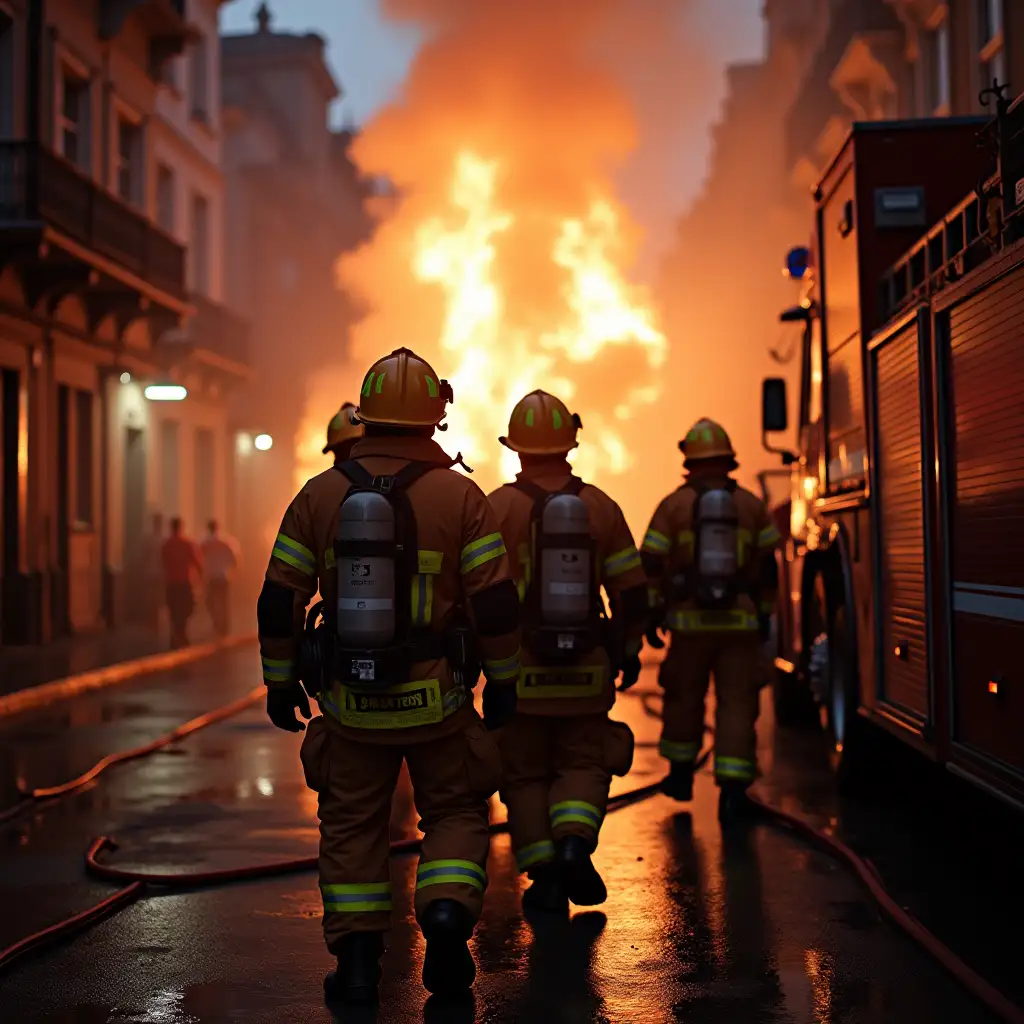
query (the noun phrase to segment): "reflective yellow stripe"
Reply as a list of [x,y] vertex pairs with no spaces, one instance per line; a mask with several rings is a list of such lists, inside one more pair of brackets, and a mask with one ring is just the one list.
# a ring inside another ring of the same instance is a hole
[[499,680],[510,680],[518,677],[521,670],[521,653],[518,649],[513,656],[504,659],[484,660],[484,669],[488,679]]
[[698,631],[731,631],[756,630],[758,626],[756,614],[741,610],[721,611],[677,610],[669,613],[666,622],[670,629],[681,632]]
[[781,535],[773,522],[761,530],[758,535],[757,541],[758,547],[768,547],[773,546],[781,539]]
[[460,560],[460,569],[463,574],[467,573],[493,559],[505,554],[506,550],[502,537],[500,533],[493,533],[467,544],[462,550]]
[[316,575],[316,559],[310,550],[298,542],[282,533],[278,533],[272,552],[272,556],[299,570],[307,575]]
[[738,566],[743,567],[746,561],[747,548],[752,545],[753,539],[751,532],[741,528],[737,530],[737,544]]
[[646,534],[642,546],[643,550],[659,554],[669,553],[671,543],[669,537],[662,533],[653,529],[649,529]]
[[334,913],[390,912],[392,905],[391,882],[376,882],[363,884],[345,884],[321,883],[320,886],[325,912]]
[[520,871],[524,871],[531,867],[552,861],[555,853],[554,843],[550,840],[543,840],[524,847],[516,852],[517,865]]
[[323,557],[325,568],[329,570],[334,568],[336,564],[335,554],[332,547],[325,550]]
[[517,683],[517,694],[522,699],[535,699],[586,698],[600,695],[606,684],[606,672],[604,666],[568,666],[548,667],[531,665],[524,666]]
[[661,600],[661,592],[659,587],[655,586],[649,585],[647,589],[648,603],[648,607],[652,609],[657,608]]
[[599,809],[595,806],[583,801],[564,801],[553,805],[548,809],[552,828],[569,823],[581,823],[587,825],[596,831],[600,829],[603,815]]
[[433,575],[421,574],[413,575],[411,583],[411,617],[414,626],[429,626],[432,620]]
[[443,560],[443,552],[424,550],[418,550],[418,572],[426,574],[440,574]]
[[273,659],[261,655],[263,674],[264,680],[268,682],[287,682],[291,680],[293,674],[295,662],[291,659]]
[[691,763],[695,761],[700,751],[700,742],[680,742],[661,739],[658,749],[661,756],[672,762],[685,763]]
[[756,772],[756,766],[754,762],[748,759],[741,758],[716,756],[714,770],[717,778],[733,779],[744,781],[754,779]]
[[520,579],[517,583],[517,590],[520,602],[524,601],[528,585],[526,579]]
[[613,578],[641,565],[639,553],[633,545],[604,559],[604,573],[606,577]]
[[398,729],[439,723],[459,709],[467,699],[465,687],[457,686],[441,696],[439,680],[435,678],[404,683],[378,691],[357,690],[336,682],[332,693],[320,697],[324,710],[343,725],[359,729]]
[[487,882],[487,877],[483,868],[472,862],[461,860],[438,860],[436,861],[421,862],[417,871],[417,890],[440,884],[467,884],[481,891],[485,889]]
[[694,545],[694,533],[690,530],[683,530],[678,533],[676,538],[678,546],[683,549],[684,553],[688,553],[692,554],[692,550]]

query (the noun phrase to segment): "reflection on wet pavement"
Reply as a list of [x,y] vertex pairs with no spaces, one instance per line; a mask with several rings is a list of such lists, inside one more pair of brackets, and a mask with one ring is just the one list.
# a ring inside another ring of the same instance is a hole
[[[480,971],[472,1005],[429,1004],[419,982],[423,946],[411,908],[412,857],[395,862],[396,924],[385,958],[380,1024],[434,1021],[643,1024],[678,1021],[849,1024],[856,1022],[967,1022],[987,1020],[975,1004],[906,940],[884,923],[851,877],[826,857],[767,825],[723,837],[716,821],[714,783],[704,774],[691,812],[660,796],[608,815],[595,861],[610,884],[608,904],[561,921],[527,923],[520,913],[521,884],[506,836],[493,841],[486,910],[474,941]],[[251,1024],[332,1021],[322,1004],[321,980],[330,963],[321,941],[316,880],[312,874],[210,891],[150,896],[68,945],[15,969],[0,982],[0,1019],[26,1024],[178,1024],[243,1020]],[[302,784],[295,737],[274,731],[258,708],[190,739],[173,756],[161,755],[114,770],[96,788],[0,833],[0,900],[15,912],[0,916],[0,945],[64,916],[110,891],[81,877],[81,853],[90,837],[108,831],[121,842],[116,863],[166,870],[201,870],[310,854],[316,845],[315,797]],[[78,771],[93,755],[146,737],[248,690],[256,670],[252,652],[240,652],[209,667],[215,687],[199,676],[180,674],[108,699],[125,712],[105,719],[101,707],[88,711],[103,739],[52,728],[68,711],[38,716],[14,742],[25,771]],[[764,765],[774,758],[773,775],[762,783],[775,798],[826,819],[836,812],[825,769],[808,754],[798,777],[792,744],[774,751],[767,723],[762,735]],[[658,726],[637,700],[621,700],[617,715],[629,721],[639,740],[635,772],[616,789],[643,785],[663,773],[653,745]],[[392,813],[393,836],[413,835],[416,817],[406,781]],[[0,745],[12,735],[4,725]]]

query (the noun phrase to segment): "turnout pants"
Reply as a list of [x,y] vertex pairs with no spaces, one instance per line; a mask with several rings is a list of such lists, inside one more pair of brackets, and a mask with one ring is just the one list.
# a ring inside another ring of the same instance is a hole
[[542,715],[518,713],[502,732],[500,741],[503,771],[501,797],[507,808],[511,836],[519,870],[531,873],[554,858],[555,843],[566,835],[580,835],[595,846],[605,812],[612,775],[626,775],[632,762],[633,736],[625,724],[610,721],[606,713],[571,716]]
[[384,931],[389,927],[392,907],[389,851],[391,806],[403,761],[408,764],[423,837],[414,902],[418,920],[429,903],[442,897],[456,900],[468,908],[474,920],[479,919],[487,880],[485,870],[489,848],[488,800],[498,787],[500,764],[495,744],[476,716],[467,727],[440,738],[402,744],[353,741],[334,732],[321,717],[309,722],[301,753],[307,784],[318,792],[320,828],[319,869],[325,943],[333,953],[344,934],[359,931]]
[[660,668],[659,684],[664,689],[662,734],[659,749],[662,756],[674,763],[694,763],[702,746],[705,717],[705,703],[710,677],[714,675],[716,702],[715,731],[715,774],[717,782],[751,783],[756,775],[756,743],[755,726],[758,714],[760,683],[760,649],[756,631],[735,631],[713,632],[673,632],[669,650]]

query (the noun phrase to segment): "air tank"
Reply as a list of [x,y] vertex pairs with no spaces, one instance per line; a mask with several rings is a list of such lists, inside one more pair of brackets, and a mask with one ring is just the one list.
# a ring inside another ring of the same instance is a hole
[[700,602],[712,605],[730,600],[738,571],[738,555],[737,510],[734,496],[730,490],[720,488],[706,491],[698,498],[695,518],[697,525],[696,552],[696,571]]
[[386,498],[376,492],[356,492],[345,499],[341,506],[336,538],[354,553],[337,558],[337,633],[340,640],[348,646],[367,647],[381,647],[393,640],[395,635],[395,561],[392,557],[358,554],[360,542],[370,542],[371,548],[381,543],[393,543],[395,539],[395,520],[393,508]]
[[[583,625],[590,617],[593,574],[590,553],[590,521],[587,506],[578,496],[565,494],[548,499],[542,511],[540,526],[543,536],[564,537],[566,542],[556,547],[543,546],[540,570],[540,607],[541,620],[545,625]],[[579,546],[572,545],[571,538],[579,537]]]

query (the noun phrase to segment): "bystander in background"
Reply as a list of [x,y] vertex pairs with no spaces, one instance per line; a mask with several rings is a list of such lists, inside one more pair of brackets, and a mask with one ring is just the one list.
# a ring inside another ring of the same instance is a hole
[[195,607],[194,585],[202,578],[203,568],[200,552],[196,544],[183,534],[183,525],[180,517],[173,517],[170,522],[170,535],[163,543],[161,552],[171,630],[170,647],[174,649],[188,645],[188,624]]
[[231,582],[239,563],[237,543],[233,537],[221,531],[216,520],[208,522],[208,532],[202,544],[201,549],[205,587],[206,605],[215,634],[220,637],[227,636],[230,630],[230,596]]

